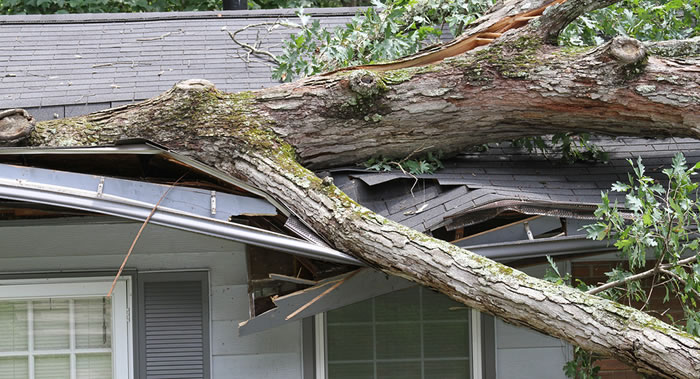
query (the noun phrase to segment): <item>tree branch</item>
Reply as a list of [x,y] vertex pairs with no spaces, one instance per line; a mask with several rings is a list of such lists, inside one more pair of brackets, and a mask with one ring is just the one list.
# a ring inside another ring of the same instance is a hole
[[[687,286],[687,282],[682,278],[673,272],[663,268],[662,267],[659,271],[673,278],[684,285]],[[698,299],[700,299],[700,294],[697,290],[693,289],[691,289],[691,291],[695,296]]]
[[594,295],[604,291],[632,281],[643,279],[653,275],[660,271],[666,272],[668,269],[673,267],[677,265],[682,265],[697,262],[698,256],[694,254],[694,256],[681,260],[680,260],[675,264],[668,264],[658,265],[653,268],[643,272],[633,275],[624,278],[616,281],[610,282],[592,289],[585,292],[592,295]]
[[554,1],[559,3],[547,9],[539,20],[539,24],[533,27],[542,35],[547,42],[553,45],[557,45],[558,36],[561,31],[578,17],[594,10],[606,7],[620,1],[621,0],[566,0],[562,1]]
[[256,55],[268,60],[274,64],[279,65],[279,61],[277,57],[269,51],[260,49],[260,45],[262,41],[258,38],[253,45],[242,42],[237,39],[237,34],[252,28],[258,28],[266,25],[268,33],[280,26],[288,28],[301,28],[301,26],[297,24],[285,21],[278,21],[280,20],[272,22],[265,22],[250,24],[242,28],[236,30],[232,32],[227,30],[227,32],[231,39],[239,46],[247,51],[249,55]]

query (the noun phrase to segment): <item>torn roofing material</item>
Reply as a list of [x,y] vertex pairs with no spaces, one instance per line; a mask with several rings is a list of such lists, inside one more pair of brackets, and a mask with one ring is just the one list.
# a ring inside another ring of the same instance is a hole
[[[627,160],[641,156],[650,176],[663,180],[662,169],[670,166],[673,155],[679,151],[684,153],[691,165],[700,160],[700,142],[690,139],[671,138],[667,139],[618,138],[614,139],[601,138],[594,141],[609,153],[609,162],[570,164],[508,146],[495,146],[484,152],[463,154],[442,162],[446,167],[433,174],[418,175],[416,186],[414,178],[400,171],[374,172],[353,167],[333,169],[331,173],[337,185],[354,199],[386,217],[423,232],[435,230],[442,227],[453,229],[490,219],[507,210],[534,215],[538,214],[579,218],[591,218],[602,192],[609,191],[612,184],[618,181],[628,182],[628,174],[633,169]],[[624,204],[624,198],[612,194],[612,199]]]

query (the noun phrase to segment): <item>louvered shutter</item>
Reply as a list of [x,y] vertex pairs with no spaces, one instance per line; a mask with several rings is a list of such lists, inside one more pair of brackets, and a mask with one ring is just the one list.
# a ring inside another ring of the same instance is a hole
[[141,377],[146,379],[175,378],[204,379],[209,378],[208,305],[207,301],[206,280],[198,273],[148,274],[141,283],[141,304],[142,346]]

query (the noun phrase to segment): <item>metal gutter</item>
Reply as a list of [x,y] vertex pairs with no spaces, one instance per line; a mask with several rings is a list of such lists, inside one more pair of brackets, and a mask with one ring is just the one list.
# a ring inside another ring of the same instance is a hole
[[91,155],[98,154],[123,154],[146,155],[163,155],[184,164],[192,167],[213,177],[234,185],[263,198],[273,205],[287,217],[292,213],[283,205],[264,192],[238,179],[181,154],[173,152],[164,147],[144,139],[131,139],[129,140],[118,141],[115,145],[111,145],[87,147],[54,147],[50,148],[40,147],[9,147],[0,149],[0,155],[59,155],[68,154],[72,155],[81,154]]
[[[157,184],[34,168],[5,165],[0,165],[0,198],[38,203],[88,211],[141,221],[147,218],[160,197],[155,198],[154,193],[163,193],[170,187]],[[346,264],[363,265],[360,261],[348,255],[328,247],[316,245],[300,239],[248,226],[232,223],[221,218],[229,218],[221,207],[220,211],[224,216],[217,218],[204,216],[196,209],[208,209],[211,213],[212,203],[211,198],[201,196],[202,190],[178,186],[178,201],[163,202],[151,218],[150,223],[268,248],[311,258]],[[255,203],[253,209],[266,209],[261,204]],[[181,204],[185,201],[200,204]],[[263,201],[259,199],[248,198],[252,200]],[[228,194],[219,194],[229,196],[236,196]]]
[[487,244],[468,246],[459,246],[465,249],[475,253],[497,261],[503,261],[516,259],[531,258],[568,254],[595,253],[611,252],[617,250],[609,239],[600,241],[587,239],[584,235],[569,236],[545,238],[530,240],[524,240],[512,242]]

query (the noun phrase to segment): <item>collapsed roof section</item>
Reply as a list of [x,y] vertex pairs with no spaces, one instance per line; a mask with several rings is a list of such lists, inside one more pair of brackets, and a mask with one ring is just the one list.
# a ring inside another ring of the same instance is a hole
[[[356,200],[388,218],[429,234],[439,230],[454,231],[484,223],[499,216],[511,221],[522,219],[528,214],[577,219],[590,219],[600,200],[601,192],[609,191],[612,184],[618,181],[627,182],[631,167],[627,160],[641,156],[648,174],[660,180],[665,180],[661,170],[670,166],[673,155],[679,151],[684,153],[691,165],[700,160],[700,142],[694,140],[673,138],[662,140],[632,138],[602,139],[594,141],[609,153],[609,162],[570,164],[530,153],[504,144],[490,147],[486,152],[462,154],[444,162],[445,167],[432,174],[418,175],[417,180],[401,171],[377,172],[351,167],[332,170],[331,174],[340,188]],[[612,198],[624,204],[624,198],[611,194]],[[472,233],[480,231],[472,228]]]

